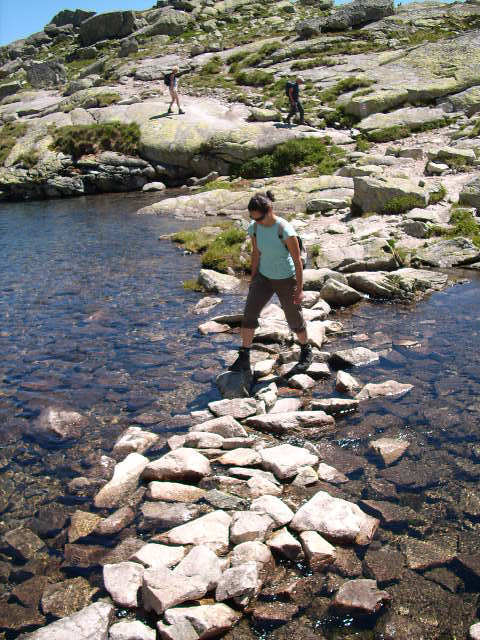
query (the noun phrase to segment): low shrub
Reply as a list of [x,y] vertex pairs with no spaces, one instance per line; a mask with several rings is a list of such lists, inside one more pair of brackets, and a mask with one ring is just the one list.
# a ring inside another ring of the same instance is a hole
[[338,82],[333,86],[321,92],[319,96],[323,102],[330,103],[334,102],[341,94],[358,89],[369,87],[375,82],[366,78],[350,77],[352,78],[346,78]]
[[109,150],[131,155],[137,154],[140,140],[140,129],[136,123],[125,124],[118,122],[87,125],[78,125],[61,127],[52,132],[53,138],[51,149],[62,152],[76,159],[86,154],[92,154]]
[[241,177],[254,179],[255,178],[278,176],[292,174],[296,168],[308,166],[315,167],[317,174],[332,174],[340,165],[340,161],[344,156],[344,151],[335,145],[331,145],[328,138],[321,140],[317,138],[306,138],[287,141],[277,146],[271,154],[265,154],[247,161],[238,167],[237,172]]
[[219,56],[214,56],[201,68],[200,73],[202,75],[214,75],[220,73],[223,67],[223,62]]
[[0,130],[0,163],[2,166],[18,140],[26,134],[28,128],[27,124],[11,122],[3,125]]
[[120,94],[113,92],[107,92],[99,94],[96,96],[98,104],[98,107],[104,107],[109,106],[118,102],[121,98]]
[[214,236],[211,234],[206,233],[201,229],[196,230],[186,230],[175,233],[172,237],[172,241],[177,244],[180,244],[187,251],[197,253],[205,251],[212,241]]
[[430,193],[429,200],[429,204],[435,204],[443,200],[447,194],[447,190],[442,183],[437,190],[433,192]]
[[460,208],[452,208],[451,212],[450,223],[455,226],[450,235],[452,236],[460,236],[470,238],[474,244],[476,246],[480,248],[480,226],[470,210],[459,207]]
[[411,132],[408,126],[402,126],[397,125],[393,126],[380,129],[372,130],[366,134],[368,140],[375,142],[387,142],[409,137]]
[[29,169],[30,169],[38,164],[39,158],[38,153],[34,152],[29,153],[23,153],[15,159],[15,164],[22,164]]
[[246,238],[246,232],[236,227],[231,227],[221,232],[211,243],[203,255],[201,263],[203,268],[213,269],[220,272],[227,272],[230,267],[236,270],[248,268],[241,256],[243,244]]
[[242,85],[259,87],[260,86],[265,86],[273,83],[274,79],[273,74],[261,70],[249,71],[242,70],[235,73],[234,78],[237,84]]
[[356,140],[356,151],[362,152],[366,152],[370,150],[371,146],[371,143],[362,136],[358,136]]

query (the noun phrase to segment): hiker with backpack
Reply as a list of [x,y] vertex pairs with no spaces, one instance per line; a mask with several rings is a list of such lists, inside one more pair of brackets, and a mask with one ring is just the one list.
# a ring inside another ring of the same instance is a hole
[[164,83],[169,89],[171,98],[171,102],[168,109],[167,113],[170,114],[172,113],[172,107],[175,102],[178,107],[178,113],[182,114],[186,113],[181,109],[178,93],[178,79],[179,67],[175,65],[172,69],[171,73],[164,75]]
[[303,76],[298,76],[294,83],[289,81],[285,86],[285,91],[286,95],[289,99],[290,105],[290,111],[285,121],[289,126],[291,123],[291,118],[298,112],[300,117],[299,124],[301,125],[305,124],[304,115],[304,109],[300,99],[300,87],[304,82]]
[[273,210],[274,194],[269,190],[266,194],[256,194],[249,200],[248,209],[251,221],[248,230],[252,242],[251,281],[244,312],[241,330],[242,343],[237,359],[229,368],[232,371],[250,370],[250,350],[253,340],[255,329],[259,326],[258,319],[262,310],[276,292],[290,328],[297,335],[301,346],[300,358],[291,375],[306,371],[312,362],[312,348],[308,341],[305,321],[303,317],[301,303],[303,296],[303,272],[305,256],[303,245],[292,225],[284,219],[276,215]]

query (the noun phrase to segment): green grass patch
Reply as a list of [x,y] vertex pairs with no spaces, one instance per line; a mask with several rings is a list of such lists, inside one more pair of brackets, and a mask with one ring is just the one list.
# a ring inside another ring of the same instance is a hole
[[409,137],[411,133],[410,128],[406,126],[401,126],[395,125],[397,126],[385,127],[387,128],[372,130],[365,134],[368,140],[372,142],[387,142]]
[[189,291],[201,293],[205,292],[204,291],[203,287],[194,279],[188,279],[182,282],[184,290]]
[[177,244],[182,245],[182,248],[193,253],[199,253],[205,251],[215,236],[215,233],[205,231],[203,228],[195,230],[186,230],[175,233],[172,237],[172,241]]
[[125,124],[118,122],[112,122],[102,124],[67,126],[52,131],[53,139],[51,150],[60,151],[77,159],[83,155],[96,153],[109,150],[125,154],[134,155],[138,154],[138,147],[140,140],[140,129],[136,123]]
[[39,155],[35,152],[30,153],[26,152],[19,155],[15,160],[15,164],[22,164],[28,169],[30,169],[37,165],[39,160]]
[[225,273],[230,267],[237,271],[240,270],[248,269],[248,266],[242,258],[242,247],[247,235],[245,231],[236,227],[226,229],[216,236],[203,255],[201,263],[203,267]]
[[362,136],[358,136],[356,140],[356,151],[363,152],[367,152],[369,151],[371,147],[371,143],[366,139]]
[[319,175],[332,174],[340,165],[340,161],[344,156],[344,150],[334,145],[330,145],[329,139],[307,138],[303,139],[291,140],[277,146],[272,153],[262,155],[247,161],[237,168],[237,172],[241,177],[254,179],[255,178],[278,176],[292,174],[296,168],[308,166],[315,167],[315,172]]
[[218,55],[214,56],[201,68],[200,73],[202,75],[212,75],[220,73],[223,67],[223,61]]
[[235,82],[239,85],[259,87],[268,85],[274,82],[274,75],[265,71],[259,70],[251,71],[241,70],[236,72],[234,76]]
[[347,113],[343,105],[339,105],[334,111],[326,113],[321,114],[325,121],[326,125],[331,126],[339,126],[345,128],[350,128],[354,126],[358,122],[358,118],[352,115]]
[[449,235],[454,236],[460,236],[470,238],[475,246],[480,248],[480,226],[471,211],[460,207],[456,207],[451,210],[450,224],[454,225],[454,228]]
[[327,104],[335,102],[340,95],[357,89],[369,87],[375,82],[366,78],[353,77],[342,79],[333,86],[323,91],[319,95],[320,99]]
[[99,94],[96,96],[98,104],[98,107],[106,107],[116,103],[120,101],[121,97],[118,93],[114,92],[107,92]]
[[400,214],[405,213],[417,207],[424,208],[426,204],[420,196],[413,194],[404,194],[406,195],[397,196],[389,200],[384,206],[382,210],[382,214]]
[[2,166],[18,140],[26,134],[28,128],[27,124],[11,122],[4,124],[0,131],[0,163]]

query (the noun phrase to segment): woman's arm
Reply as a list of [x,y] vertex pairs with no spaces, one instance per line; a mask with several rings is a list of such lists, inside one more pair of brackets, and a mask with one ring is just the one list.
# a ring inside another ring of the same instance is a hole
[[299,244],[296,236],[291,236],[286,239],[286,245],[292,257],[295,266],[296,282],[297,284],[294,296],[294,304],[300,304],[303,297],[303,268],[301,260]]
[[258,269],[259,261],[260,257],[260,253],[258,249],[256,238],[255,236],[251,236],[252,247],[251,260],[251,280],[253,280],[257,273]]

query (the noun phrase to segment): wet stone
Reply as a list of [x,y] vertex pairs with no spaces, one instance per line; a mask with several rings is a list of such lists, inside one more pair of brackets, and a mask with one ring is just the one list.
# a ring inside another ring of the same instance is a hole
[[303,555],[303,551],[302,546],[294,536],[290,533],[286,527],[274,532],[268,539],[266,543],[273,550],[290,560],[294,561]]
[[149,483],[146,495],[147,499],[152,500],[161,500],[167,502],[185,502],[189,503],[196,502],[204,497],[205,493],[205,490],[197,487],[179,483],[153,481]]
[[95,591],[86,579],[81,577],[73,578],[61,582],[48,585],[43,592],[41,600],[41,605],[43,613],[59,618],[72,615],[90,604],[92,596]]
[[313,531],[307,531],[300,533],[300,539],[306,559],[310,568],[314,570],[319,570],[333,562],[336,557],[336,548],[328,542],[317,533]]
[[0,547],[5,548],[21,560],[26,561],[34,558],[38,551],[43,550],[45,546],[44,542],[34,533],[28,529],[22,527],[7,532],[0,541]]
[[93,532],[101,521],[101,517],[95,514],[78,510],[72,514],[70,526],[68,530],[68,542],[73,543]]
[[356,347],[351,349],[334,352],[331,356],[330,362],[335,366],[341,367],[350,366],[356,367],[361,366],[365,366],[379,360],[379,354],[364,347]]
[[42,538],[55,536],[62,530],[66,523],[68,515],[65,509],[60,505],[53,503],[54,504],[44,505],[40,507],[37,514],[30,522],[30,527],[36,534]]
[[362,564],[354,550],[350,548],[337,547],[336,552],[336,556],[332,565],[331,566],[332,571],[344,577],[352,578],[357,577],[362,575]]
[[409,507],[405,507],[386,501],[361,500],[360,504],[365,510],[376,517],[380,518],[383,525],[394,528],[399,528],[407,526],[409,524],[421,524],[425,521],[416,511]]
[[363,471],[367,464],[365,459],[343,448],[331,443],[325,442],[321,442],[315,445],[315,449],[321,461],[334,467],[349,477],[359,474]]
[[46,622],[44,616],[39,612],[37,608],[26,608],[17,604],[8,604],[5,602],[0,602],[0,629],[15,631],[19,631],[33,627],[37,627],[42,625]]
[[48,407],[42,411],[37,419],[32,424],[28,434],[41,442],[65,443],[79,438],[87,427],[89,422],[86,417],[77,412],[58,407]]
[[100,565],[105,556],[107,551],[104,547],[97,545],[66,544],[64,551],[64,567],[75,569],[88,569]]
[[228,399],[212,402],[210,402],[208,406],[211,412],[218,417],[229,415],[238,420],[241,420],[253,415],[257,412],[257,403],[255,399],[251,398],[235,398],[233,399]]
[[129,608],[135,608],[138,604],[138,591],[142,584],[145,568],[140,564],[128,561],[115,564],[106,564],[103,568],[103,578],[105,587],[115,603],[121,606]]
[[401,576],[405,563],[403,555],[399,552],[393,549],[385,547],[376,551],[369,548],[364,558],[364,566],[366,575],[376,580],[379,585],[386,584],[399,580]]
[[359,401],[355,399],[337,398],[326,398],[328,399],[313,400],[311,404],[312,409],[318,411],[322,411],[329,415],[335,415],[350,412],[356,410],[359,404]]
[[376,581],[367,579],[359,579],[349,581],[342,585],[333,600],[333,606],[337,609],[343,612],[353,614],[365,614],[372,615],[377,613],[383,606],[383,605],[391,600],[390,594],[385,591],[378,590]]
[[140,549],[130,556],[130,560],[141,564],[147,567],[155,568],[162,567],[167,567],[171,568],[180,562],[186,554],[186,549],[182,546],[169,546],[153,543],[149,543],[142,546]]
[[438,466],[427,466],[425,463],[421,464],[415,461],[407,460],[401,460],[399,463],[386,469],[381,470],[379,475],[383,478],[395,484],[397,488],[420,489],[437,485],[440,479]]
[[114,445],[113,450],[113,454],[116,458],[121,459],[125,457],[129,454],[135,452],[142,454],[158,442],[160,436],[143,430],[139,427],[131,426],[124,432],[121,435]]
[[207,432],[219,434],[225,438],[240,437],[247,437],[248,434],[244,428],[233,416],[226,415],[224,416],[205,421],[195,425],[190,430],[190,432]]
[[109,630],[109,640],[156,640],[156,631],[152,629],[138,620],[132,621],[124,621],[118,622],[111,626]]
[[451,571],[445,568],[437,568],[427,571],[423,574],[425,578],[434,582],[449,590],[452,594],[458,592],[463,584],[462,580]]
[[310,466],[318,463],[318,457],[310,453],[307,449],[287,444],[264,449],[260,451],[264,469],[273,472],[278,479],[282,480],[294,477],[303,466]]
[[276,603],[264,603],[256,605],[252,612],[252,619],[254,624],[260,626],[265,626],[269,628],[273,628],[287,623],[298,613],[299,608],[296,604],[290,603],[274,602]]
[[424,541],[412,538],[408,538],[404,546],[407,567],[414,570],[423,570],[437,567],[451,563],[457,555],[456,541],[452,540],[448,541],[444,540]]
[[144,541],[138,538],[130,537],[125,539],[112,549],[108,551],[101,560],[101,565],[108,564],[113,564],[129,560],[131,556],[139,550],[145,544]]
[[294,486],[301,487],[306,487],[314,485],[318,482],[318,475],[314,468],[310,466],[306,466],[301,468],[292,483]]
[[22,605],[28,608],[37,609],[43,592],[48,583],[48,578],[44,576],[35,576],[18,585],[13,589],[12,594]]
[[328,482],[332,484],[342,484],[349,481],[348,477],[343,474],[333,467],[324,463],[320,463],[317,469],[317,473],[318,479],[324,482]]
[[374,453],[380,457],[386,467],[387,466],[391,465],[398,461],[409,447],[409,442],[404,440],[389,438],[381,438],[370,442],[370,447]]

